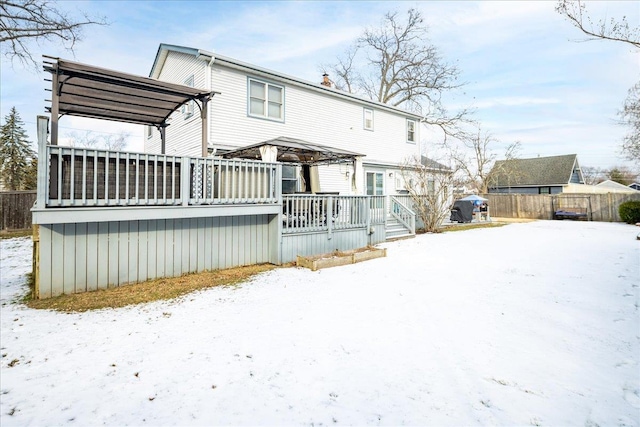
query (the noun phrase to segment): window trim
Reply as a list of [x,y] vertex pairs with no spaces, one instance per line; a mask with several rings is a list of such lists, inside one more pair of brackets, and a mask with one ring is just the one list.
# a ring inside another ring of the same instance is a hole
[[[374,110],[370,108],[364,107],[363,108],[363,129],[366,130],[370,131],[374,131]],[[367,128],[367,113],[370,113],[371,119],[371,126]]]
[[[405,136],[406,140],[407,143],[416,144],[417,142],[417,121],[412,119],[406,119],[406,132]],[[413,126],[412,135],[412,139],[409,138],[410,134],[410,122]]]
[[[279,122],[284,122],[285,118],[285,86],[258,79],[251,77],[247,77],[247,116],[267,120]],[[251,100],[253,99],[251,96],[251,83],[254,82],[264,85],[264,94],[265,98],[263,101],[264,113],[263,115],[251,113]],[[280,117],[273,117],[269,116],[269,105],[271,102],[269,96],[269,88],[271,87],[280,89],[281,96],[280,103]]]
[[152,138],[153,134],[153,126],[149,125],[147,125],[146,134],[146,138],[148,139]]

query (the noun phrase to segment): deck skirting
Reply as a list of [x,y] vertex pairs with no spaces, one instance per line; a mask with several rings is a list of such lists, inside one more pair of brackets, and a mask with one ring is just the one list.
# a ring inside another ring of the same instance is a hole
[[109,288],[166,277],[176,277],[189,273],[263,263],[278,264],[278,215],[245,215],[182,219],[164,219],[56,224],[39,224],[38,229],[39,239],[36,246],[37,271],[35,289],[35,298],[47,298],[63,294],[70,294]]

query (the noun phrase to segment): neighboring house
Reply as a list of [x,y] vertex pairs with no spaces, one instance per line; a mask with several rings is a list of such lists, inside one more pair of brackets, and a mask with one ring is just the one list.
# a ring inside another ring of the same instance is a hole
[[627,186],[611,180],[606,180],[594,186],[598,189],[606,192],[621,193],[637,193],[638,189],[631,188],[631,186]]
[[496,161],[491,173],[492,178],[489,187],[489,193],[512,193],[535,194],[556,194],[566,192],[574,192],[571,187],[584,185],[583,175],[578,162],[576,154],[510,160],[506,161]]
[[[318,165],[316,170],[307,170],[293,159],[294,165],[285,167],[282,174],[290,178],[283,188],[284,193],[331,192],[347,195],[391,195],[404,193],[406,184],[400,177],[400,167],[408,158],[420,155],[420,116],[388,105],[368,100],[333,88],[326,78],[322,83],[309,82],[274,71],[199,49],[161,44],[150,73],[151,78],[220,92],[208,103],[208,119],[206,125],[209,153],[216,157],[223,155],[227,158],[248,153],[243,147],[289,147],[293,144],[310,144],[344,150],[356,155],[357,161],[350,163]],[[188,103],[171,116],[170,126],[166,127],[166,155],[199,156],[204,150],[199,145],[202,129],[199,112],[194,103]],[[162,146],[158,129],[147,127],[145,152],[160,153]]]

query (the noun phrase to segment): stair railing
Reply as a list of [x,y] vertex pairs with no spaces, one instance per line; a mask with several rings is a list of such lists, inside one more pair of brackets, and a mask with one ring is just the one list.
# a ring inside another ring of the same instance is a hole
[[414,236],[416,227],[415,225],[416,221],[416,216],[415,212],[410,209],[405,205],[399,201],[395,196],[391,196],[391,215],[410,231],[410,233]]

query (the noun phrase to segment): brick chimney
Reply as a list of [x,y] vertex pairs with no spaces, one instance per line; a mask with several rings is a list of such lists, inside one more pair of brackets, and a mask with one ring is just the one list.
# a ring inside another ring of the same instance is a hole
[[323,80],[320,84],[328,87],[332,87],[332,82],[331,82],[327,73],[324,73],[323,76]]

